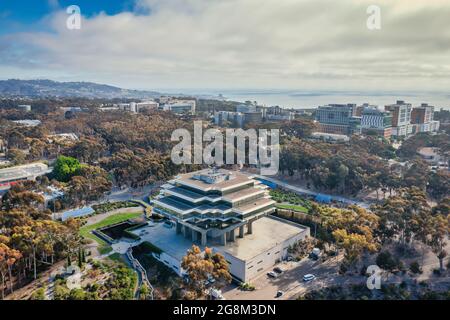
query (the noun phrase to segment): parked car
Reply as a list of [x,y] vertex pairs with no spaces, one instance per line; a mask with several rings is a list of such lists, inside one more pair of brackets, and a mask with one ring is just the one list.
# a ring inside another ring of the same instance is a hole
[[268,276],[272,278],[277,278],[278,276],[278,274],[276,272],[272,271],[271,271],[267,273]]
[[318,248],[314,248],[310,254],[310,258],[314,260],[318,260],[320,258],[321,254],[321,250]]
[[277,298],[281,297],[284,293],[283,291],[277,291],[276,295],[276,299]]
[[211,288],[209,292],[210,296],[212,300],[226,300],[223,296],[221,290],[215,289],[216,288]]
[[303,276],[303,280],[304,282],[308,282],[313,280],[316,279],[316,276],[312,274],[307,274]]
[[275,272],[279,274],[281,274],[285,271],[280,267],[276,267],[272,270]]

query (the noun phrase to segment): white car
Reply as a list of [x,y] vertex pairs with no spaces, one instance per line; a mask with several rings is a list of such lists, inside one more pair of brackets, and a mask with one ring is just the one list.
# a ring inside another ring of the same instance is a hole
[[316,279],[316,276],[312,274],[307,274],[303,276],[303,280],[304,282],[308,282],[313,280]]
[[272,271],[271,271],[267,273],[268,276],[272,278],[277,278],[278,276],[278,274],[276,272]]

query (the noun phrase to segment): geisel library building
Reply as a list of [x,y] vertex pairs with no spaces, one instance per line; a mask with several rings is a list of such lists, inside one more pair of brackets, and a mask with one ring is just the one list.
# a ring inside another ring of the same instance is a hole
[[168,218],[175,223],[171,231],[166,228],[149,239],[153,244],[152,239],[158,239],[156,245],[165,252],[167,259],[160,259],[167,265],[181,275],[182,271],[179,263],[186,251],[193,243],[199,245],[202,249],[206,246],[211,247],[214,251],[222,253],[230,265],[230,271],[235,279],[246,282],[268,269],[287,256],[287,250],[290,245],[309,236],[309,228],[277,218],[268,215],[275,211],[275,203],[270,197],[266,186],[249,176],[239,172],[220,169],[208,169],[180,175],[162,186],[162,193],[153,201],[154,211]]

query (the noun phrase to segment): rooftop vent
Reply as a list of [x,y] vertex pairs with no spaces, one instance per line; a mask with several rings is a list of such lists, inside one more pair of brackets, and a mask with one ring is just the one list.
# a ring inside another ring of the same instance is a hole
[[230,172],[221,172],[216,169],[212,169],[205,173],[197,174],[193,176],[194,179],[202,181],[209,184],[214,184],[233,179],[235,176]]

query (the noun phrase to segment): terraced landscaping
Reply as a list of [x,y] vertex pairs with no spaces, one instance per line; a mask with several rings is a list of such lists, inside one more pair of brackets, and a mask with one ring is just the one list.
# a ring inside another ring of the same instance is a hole
[[102,239],[101,239],[92,233],[93,230],[115,224],[131,219],[137,218],[143,215],[141,212],[128,212],[124,213],[119,213],[110,216],[96,223],[84,226],[80,228],[79,234],[84,238],[93,240],[99,244],[99,250],[100,254],[108,253],[111,249],[108,244]]
[[276,204],[276,207],[280,209],[283,209],[297,211],[305,213],[308,213],[309,211],[308,209],[304,207],[299,205],[285,204]]

